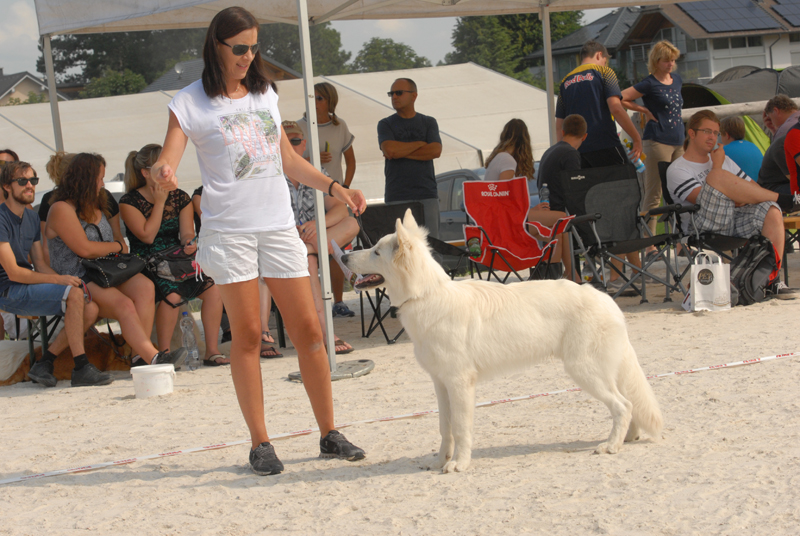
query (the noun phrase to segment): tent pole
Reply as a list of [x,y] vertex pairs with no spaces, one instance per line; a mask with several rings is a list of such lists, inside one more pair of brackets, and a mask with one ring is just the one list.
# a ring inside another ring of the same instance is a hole
[[555,144],[557,139],[555,123],[554,88],[552,57],[551,35],[549,5],[544,4],[540,6],[540,19],[542,23],[543,31],[544,53],[546,80],[548,124],[551,145]]
[[[319,140],[318,133],[313,78],[308,15],[307,0],[297,0],[299,29],[306,111],[308,129],[306,133],[307,143],[307,150],[313,166],[320,170]],[[330,269],[328,259],[328,242],[326,230],[323,192],[316,190],[315,207],[317,217],[318,257],[318,262],[326,328],[324,335],[327,345],[329,361],[331,372],[336,372],[336,360],[332,314],[332,299],[330,277]]]
[[45,63],[49,97],[54,133],[55,143],[57,151],[63,151],[64,148],[57,94],[52,53],[51,47],[50,34],[43,36],[43,52]]

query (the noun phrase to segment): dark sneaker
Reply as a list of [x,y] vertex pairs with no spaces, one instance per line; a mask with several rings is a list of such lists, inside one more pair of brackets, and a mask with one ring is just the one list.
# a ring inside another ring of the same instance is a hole
[[113,381],[111,374],[99,371],[92,363],[85,365],[81,370],[72,370],[71,383],[72,387],[85,386],[99,386],[111,384]]
[[188,353],[186,349],[182,347],[173,352],[166,351],[158,353],[155,358],[151,361],[150,365],[161,364],[173,364],[176,371],[180,369]]
[[141,356],[137,354],[137,355],[133,356],[131,362],[131,368],[139,367],[148,365],[148,364]]
[[320,458],[339,458],[354,461],[365,458],[365,451],[355,446],[351,443],[339,431],[333,430],[320,440]]
[[284,468],[283,464],[278,458],[272,445],[268,442],[263,442],[255,449],[251,449],[249,456],[249,462],[254,473],[261,476],[266,476],[281,473]]
[[356,313],[349,309],[344,302],[338,302],[333,305],[332,310],[332,316],[335,317],[339,316],[346,317],[354,317]]
[[777,282],[772,288],[771,293],[775,298],[785,300],[800,298],[800,289],[796,288],[792,288],[788,287],[785,283],[781,282]]
[[28,373],[28,376],[33,382],[38,383],[46,387],[56,387],[57,381],[53,374],[54,367],[52,362],[40,359],[31,368]]

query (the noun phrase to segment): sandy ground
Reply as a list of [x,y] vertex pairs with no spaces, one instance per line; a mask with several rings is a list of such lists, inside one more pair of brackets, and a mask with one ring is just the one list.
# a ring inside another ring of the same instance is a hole
[[[594,446],[605,440],[611,425],[607,408],[584,393],[571,393],[477,409],[473,463],[468,472],[444,475],[433,468],[439,441],[436,415],[343,428],[348,438],[368,451],[367,459],[355,463],[318,459],[317,434],[274,442],[287,470],[279,476],[259,477],[249,472],[246,446],[152,460],[88,473],[40,479],[0,487],[0,534],[229,534],[632,534],[794,534],[800,525],[800,408],[796,397],[800,374],[800,357],[651,381],[665,418],[664,439],[626,444],[617,455],[593,455]],[[247,438],[227,366],[178,373],[173,395],[136,400],[129,374],[123,372],[110,387],[72,389],[67,381],[50,390],[28,383],[1,388],[0,479]],[[678,303],[664,304],[655,290],[645,306],[632,298],[618,300],[627,318],[630,336],[646,375],[800,351],[793,320],[800,316],[800,301],[774,301],[721,313],[684,313]],[[378,333],[362,340],[359,316],[335,320],[336,332],[358,349],[346,359],[372,359],[376,367],[370,375],[333,384],[338,424],[437,408],[430,379],[415,362],[408,337],[389,347]],[[303,386],[286,380],[299,367],[290,347],[282,359],[262,360],[268,427],[273,434],[315,426]],[[575,385],[556,362],[478,386],[479,402],[550,391]],[[793,282],[800,283],[799,254],[791,260]],[[345,294],[352,309],[359,305],[355,294]]]

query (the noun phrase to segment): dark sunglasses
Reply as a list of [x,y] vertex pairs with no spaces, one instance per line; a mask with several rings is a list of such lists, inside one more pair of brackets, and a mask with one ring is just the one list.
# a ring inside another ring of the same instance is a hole
[[304,140],[301,138],[290,138],[289,140],[292,146],[299,146]]
[[395,96],[402,96],[403,93],[414,93],[414,91],[408,90],[397,90],[393,91],[390,91],[386,94],[390,97]]
[[18,185],[22,187],[26,186],[29,182],[34,186],[38,185],[39,179],[37,176],[33,176],[35,177],[27,178],[20,178],[14,179],[12,180],[18,184]]
[[230,47],[232,49],[232,53],[236,56],[242,56],[246,54],[249,49],[254,55],[259,51],[259,43],[250,46],[242,44],[230,45],[222,41],[219,41],[223,44]]
[[320,95],[319,95],[315,97],[317,101],[319,101],[321,102],[325,100],[325,98]]

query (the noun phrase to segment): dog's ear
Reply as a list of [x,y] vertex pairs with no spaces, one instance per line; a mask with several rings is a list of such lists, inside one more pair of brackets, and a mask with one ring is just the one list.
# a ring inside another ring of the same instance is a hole
[[408,208],[404,216],[403,225],[410,231],[415,231],[418,227],[417,223],[410,208]]
[[[395,254],[406,250],[411,247],[411,236],[405,223],[398,218],[396,221],[396,238],[394,250],[395,250]],[[412,222],[414,222],[413,216],[410,215],[410,210],[406,215],[406,221],[410,216]],[[416,224],[414,223],[415,228],[416,228]]]

